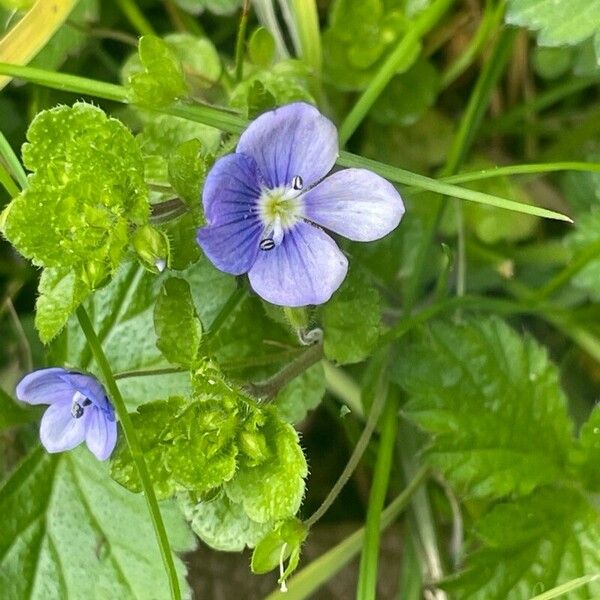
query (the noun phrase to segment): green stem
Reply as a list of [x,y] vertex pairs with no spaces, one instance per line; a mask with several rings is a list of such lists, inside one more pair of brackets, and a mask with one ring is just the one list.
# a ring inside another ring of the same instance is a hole
[[216,336],[220,329],[230,316],[242,302],[245,298],[248,290],[243,286],[238,286],[230,296],[214,319],[210,326],[208,333],[204,337],[204,343],[207,344],[211,342]]
[[[274,592],[263,600],[302,600],[309,597],[325,582],[330,579],[349,562],[362,548],[365,535],[365,528],[361,528],[353,534],[301,570],[287,582],[288,591],[284,594],[278,591]],[[381,515],[380,528],[384,530],[391,525],[406,508],[415,492],[426,479],[428,472],[427,467],[422,467],[415,475],[407,486],[386,508]]]
[[362,600],[376,600],[378,562],[381,526],[380,522],[388,487],[398,423],[398,412],[399,406],[397,393],[392,392],[389,396],[382,418],[382,433],[374,472],[373,481],[369,497],[368,508],[364,539],[359,570],[359,575],[357,587],[357,599]]
[[364,409],[362,404],[360,387],[356,383],[343,369],[334,365],[325,359],[322,363],[324,370],[327,390],[346,404],[353,414],[357,415],[360,419],[364,420]]
[[449,86],[466,71],[481,51],[485,43],[501,21],[504,13],[504,1],[500,2],[494,9],[492,0],[487,0],[484,13],[478,29],[466,48],[460,55],[458,59],[443,73],[441,81],[441,89],[445,89]]
[[246,32],[250,9],[249,0],[244,0],[237,34],[235,54],[235,81],[238,83],[242,81],[243,77],[244,49],[245,46]]
[[570,261],[566,267],[551,279],[541,288],[533,293],[530,301],[537,302],[544,300],[566,285],[571,279],[593,260],[597,258],[600,254],[600,239],[588,246],[571,261]]
[[188,370],[181,367],[165,367],[165,368],[133,370],[120,372],[114,374],[114,379],[117,380],[129,378],[141,377],[156,376],[188,372]]
[[384,89],[396,74],[408,68],[412,62],[419,47],[421,38],[432,28],[450,7],[454,0],[435,0],[429,7],[420,14],[410,26],[406,34],[384,62],[341,125],[339,133],[340,145],[343,147],[358,127]]
[[382,365],[376,385],[374,400],[365,426],[343,471],[327,496],[321,505],[305,522],[306,527],[310,528],[326,513],[348,481],[356,468],[370,440],[384,406],[387,395],[388,384],[384,375],[384,370]]
[[295,359],[270,378],[262,382],[249,384],[245,386],[246,390],[254,397],[263,399],[265,403],[271,401],[281,389],[312,366],[320,361],[323,357],[323,348],[322,344],[315,344],[307,349]]
[[150,23],[145,17],[137,5],[134,0],[116,0],[117,4],[125,16],[140,35],[157,35]]
[[293,15],[295,28],[298,37],[299,53],[305,63],[311,67],[315,76],[320,81],[322,66],[322,51],[317,4],[316,0],[291,0],[290,5],[291,11]]
[[23,190],[27,184],[27,176],[18,158],[1,130],[0,131],[0,155],[6,162],[9,172]]
[[81,304],[76,312],[81,328],[86,338],[93,355],[101,371],[117,414],[140,479],[145,498],[147,503],[163,562],[168,576],[172,600],[181,600],[181,593],[176,569],[166,530],[144,456],[131,419],[122,396],[114,378],[110,365],[88,315],[85,309]]

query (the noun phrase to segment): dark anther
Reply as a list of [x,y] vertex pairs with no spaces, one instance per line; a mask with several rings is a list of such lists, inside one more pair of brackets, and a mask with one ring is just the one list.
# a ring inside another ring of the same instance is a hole
[[294,176],[292,180],[292,188],[295,190],[301,190],[303,187],[303,180],[301,176]]
[[92,404],[92,401],[88,398],[87,398],[82,402],[82,406],[85,407],[86,407]]
[[84,413],[84,410],[82,406],[77,403],[73,403],[71,408],[71,412],[72,416],[76,419],[78,419],[82,417]]
[[261,240],[259,246],[261,250],[266,251],[272,250],[275,246],[275,243],[273,239],[269,238],[264,238],[266,239]]

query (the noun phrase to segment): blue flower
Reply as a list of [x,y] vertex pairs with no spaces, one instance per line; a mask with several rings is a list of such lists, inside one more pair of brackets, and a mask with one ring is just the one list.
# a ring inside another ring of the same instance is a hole
[[49,368],[36,371],[25,376],[17,385],[16,394],[18,399],[31,405],[44,404],[49,405],[42,418],[40,426],[40,439],[47,451],[52,453],[70,450],[85,441],[90,451],[100,460],[106,460],[114,449],[117,438],[117,429],[114,411],[102,385],[92,376],[66,370],[62,368]]
[[338,171],[324,179],[334,165],[338,154],[338,141],[336,127],[315,108],[305,103],[294,103],[263,114],[249,125],[241,136],[236,151],[218,160],[206,178],[202,200],[208,225],[198,230],[197,241],[213,264],[222,271],[236,275],[248,273],[251,286],[261,297],[274,304],[292,307],[325,303],[341,284],[347,273],[347,260],[334,241],[322,228],[355,241],[373,241],[386,235],[398,225],[404,213],[404,205],[396,189],[384,179],[367,170],[354,168]]

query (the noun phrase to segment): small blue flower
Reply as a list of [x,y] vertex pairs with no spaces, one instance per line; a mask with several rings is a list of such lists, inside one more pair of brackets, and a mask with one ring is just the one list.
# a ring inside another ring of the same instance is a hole
[[41,419],[40,430],[40,439],[47,451],[53,453],[70,450],[85,441],[90,451],[100,460],[106,460],[114,449],[117,438],[117,427],[113,408],[105,393],[103,386],[92,376],[66,370],[62,368],[48,368],[35,371],[25,376],[17,385],[16,394],[18,399],[31,405],[44,404],[50,405]]
[[213,264],[222,271],[236,275],[248,273],[251,286],[258,294],[271,303],[290,307],[325,303],[341,284],[347,273],[347,260],[334,241],[322,228],[355,241],[373,241],[386,235],[398,225],[404,213],[404,205],[396,189],[386,180],[367,170],[353,168],[339,171],[325,178],[334,165],[338,154],[338,141],[336,127],[315,108],[305,103],[293,103],[263,114],[249,125],[240,138],[236,151],[218,160],[208,175],[204,186],[203,203],[208,225],[198,230],[197,241]]

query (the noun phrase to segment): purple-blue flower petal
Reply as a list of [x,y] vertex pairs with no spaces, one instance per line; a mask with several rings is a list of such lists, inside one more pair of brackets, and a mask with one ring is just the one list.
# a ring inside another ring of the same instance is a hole
[[96,457],[99,460],[103,461],[109,458],[116,444],[117,438],[117,425],[115,420],[110,418],[106,412],[95,407],[91,410],[87,424],[86,437],[86,442],[89,449]]
[[41,369],[28,374],[21,379],[16,388],[16,395],[19,400],[33,405],[42,404],[52,404],[59,401],[71,398],[76,390],[62,377],[69,372],[62,368],[53,367],[51,368]]
[[90,416],[91,411],[85,411],[82,417],[78,419],[73,418],[71,414],[71,399],[56,402],[49,406],[42,417],[40,428],[40,439],[43,445],[48,452],[53,453],[70,450],[83,442],[86,436],[87,422]]
[[260,252],[256,261],[249,272],[249,278],[252,288],[264,299],[274,304],[293,307],[325,303],[344,280],[348,266],[347,260],[331,237],[318,228],[308,223],[300,222],[285,234],[283,242],[273,250]]
[[314,184],[324,177],[334,165],[338,155],[338,143],[337,130],[331,121],[319,113],[315,107],[305,103],[292,103],[263,114],[251,123],[241,136],[237,148],[237,152],[250,156],[256,161],[259,170],[269,188],[274,188],[284,185],[290,185],[294,176],[301,176],[304,187]]
[[203,189],[202,198],[205,216],[208,224],[223,224],[243,218],[250,218],[255,214],[256,204],[261,192],[260,184],[261,178],[256,163],[251,157],[240,154],[230,154],[221,158],[214,164],[207,177]]
[[96,406],[104,410],[113,410],[106,396],[104,388],[94,376],[73,372],[67,372],[60,377],[69,384],[73,390],[72,395],[77,391],[90,400]]
[[235,275],[246,273],[254,263],[259,249],[260,237],[263,227],[257,218],[253,220],[241,220],[221,225],[211,225],[201,228],[197,231],[197,241],[206,255],[217,268],[225,272]]
[[333,173],[304,195],[304,214],[307,219],[349,239],[363,242],[376,240],[384,236],[397,227],[404,213],[404,205],[398,191],[386,180],[368,170],[351,168]]

